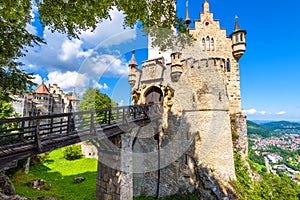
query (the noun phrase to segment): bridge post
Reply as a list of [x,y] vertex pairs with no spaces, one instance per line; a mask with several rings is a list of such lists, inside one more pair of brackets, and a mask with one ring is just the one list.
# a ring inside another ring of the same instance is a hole
[[98,149],[98,171],[96,183],[96,200],[129,200],[133,198],[133,179],[132,168],[131,145],[132,142],[130,134],[123,133],[121,136],[116,136],[116,137],[99,141],[100,146]]
[[122,169],[121,175],[120,194],[120,200],[128,200],[133,199],[133,166],[132,147],[132,143],[133,141],[130,133],[125,133],[121,135],[121,139],[122,145],[121,143],[122,148],[121,155],[121,171]]
[[40,135],[39,131],[40,125],[40,121],[38,118],[36,122],[35,137],[35,142],[37,150],[40,152],[42,151],[42,147]]

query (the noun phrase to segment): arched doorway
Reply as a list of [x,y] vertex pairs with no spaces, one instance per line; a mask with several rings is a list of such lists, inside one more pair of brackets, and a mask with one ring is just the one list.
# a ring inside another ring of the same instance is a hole
[[146,101],[144,102],[147,104],[155,104],[162,103],[163,101],[163,94],[160,88],[154,86],[152,87],[146,92],[145,97]]

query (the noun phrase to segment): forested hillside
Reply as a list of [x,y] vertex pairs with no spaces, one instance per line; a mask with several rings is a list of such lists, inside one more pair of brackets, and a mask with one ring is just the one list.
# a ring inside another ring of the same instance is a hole
[[284,121],[280,121],[276,122],[271,122],[262,124],[260,125],[273,131],[274,131],[282,133],[288,132],[291,133],[295,133],[300,134],[300,123]]

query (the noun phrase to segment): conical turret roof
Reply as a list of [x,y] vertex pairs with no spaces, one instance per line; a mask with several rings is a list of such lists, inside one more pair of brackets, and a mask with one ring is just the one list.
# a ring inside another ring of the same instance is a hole
[[187,26],[189,26],[191,22],[190,17],[189,19],[188,5],[188,0],[186,2],[186,18],[184,22]]
[[72,95],[71,100],[79,100],[78,96],[75,90],[75,88],[73,88],[73,92]]
[[129,66],[138,66],[136,60],[134,53],[136,51],[132,50],[132,56],[130,61]]
[[238,22],[238,16],[236,16],[235,19],[236,20],[235,23],[234,32],[237,31],[241,30],[240,29],[240,26]]
[[38,87],[35,91],[34,89],[34,93],[39,94],[45,94],[49,95],[50,94],[49,90],[44,83],[43,81],[42,84],[38,86]]

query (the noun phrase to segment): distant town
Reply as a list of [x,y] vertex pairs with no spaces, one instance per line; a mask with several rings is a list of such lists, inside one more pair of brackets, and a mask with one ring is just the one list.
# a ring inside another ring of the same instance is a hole
[[[300,158],[299,154],[300,146],[300,135],[292,133],[286,132],[285,133],[281,132],[280,136],[273,136],[265,138],[249,136],[249,141],[250,145],[248,146],[254,151],[257,156],[262,156],[264,159],[266,168],[268,172],[279,175],[283,173],[299,184],[300,184]],[[291,132],[295,132],[294,130]]]

